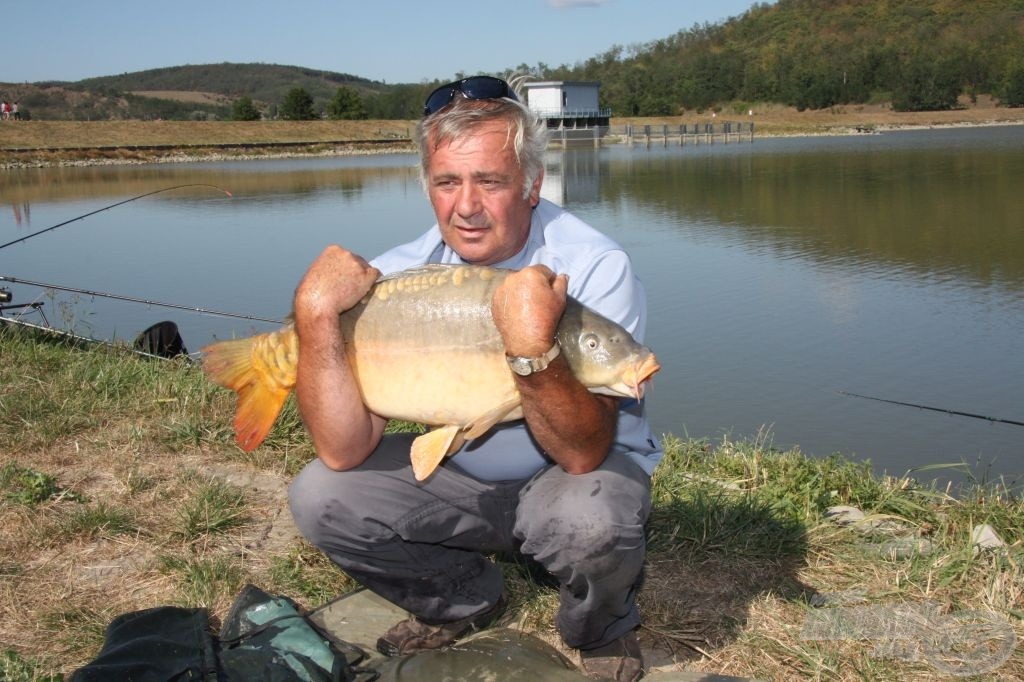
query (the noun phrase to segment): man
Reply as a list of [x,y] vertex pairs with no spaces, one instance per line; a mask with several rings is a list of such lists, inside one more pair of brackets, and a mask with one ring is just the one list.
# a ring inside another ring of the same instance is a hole
[[[642,337],[645,321],[645,294],[620,246],[540,196],[547,129],[502,80],[476,76],[439,88],[428,98],[419,128],[423,182],[439,223],[417,240],[388,251],[370,263],[336,246],[328,247],[311,266],[295,292],[295,321],[301,347],[295,395],[318,456],[295,480],[290,491],[292,513],[305,536],[355,579],[414,615],[382,635],[377,647],[388,656],[441,647],[496,620],[507,606],[501,572],[482,552],[518,551],[543,565],[559,582],[561,605],[555,622],[566,644],[579,649],[587,673],[600,678],[635,680],[644,672],[635,630],[640,620],[635,600],[645,552],[644,524],[650,511],[650,475],[661,455],[644,418],[642,404],[590,393],[573,377],[553,338],[568,294]],[[515,270],[495,293],[491,308],[509,358],[529,358],[532,372],[514,379],[522,398],[524,420],[499,427],[463,447],[424,482],[415,482],[409,460],[410,435],[382,435],[386,420],[366,410],[345,358],[337,315],[360,300],[379,275],[429,262],[488,265]]]

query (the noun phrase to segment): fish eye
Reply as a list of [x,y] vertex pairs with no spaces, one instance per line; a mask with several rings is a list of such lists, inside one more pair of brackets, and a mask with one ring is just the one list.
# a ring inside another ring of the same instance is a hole
[[600,341],[598,337],[594,334],[590,333],[585,335],[582,340],[584,347],[590,350],[596,350],[600,345]]

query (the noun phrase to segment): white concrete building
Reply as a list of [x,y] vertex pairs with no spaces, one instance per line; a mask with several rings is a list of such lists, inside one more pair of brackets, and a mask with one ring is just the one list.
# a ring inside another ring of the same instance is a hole
[[542,81],[525,84],[528,106],[547,121],[550,128],[591,128],[597,126],[608,126],[608,120],[611,114],[610,109],[601,109],[599,105],[599,83],[595,81]]

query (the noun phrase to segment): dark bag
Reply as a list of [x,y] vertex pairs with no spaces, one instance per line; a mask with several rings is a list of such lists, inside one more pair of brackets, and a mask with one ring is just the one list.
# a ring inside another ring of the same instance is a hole
[[117,616],[108,626],[104,644],[97,658],[70,676],[70,682],[103,682],[125,680],[136,682],[154,682],[195,680],[214,682],[218,681],[216,652],[213,640],[208,631],[208,617],[205,609],[170,607],[158,607]]
[[[210,635],[207,610],[173,607],[159,607],[118,616],[108,627],[104,644],[97,658],[71,675],[69,682],[178,682],[195,680],[205,682],[350,682],[375,678],[376,674],[353,667],[365,656],[357,647],[333,642],[318,631],[290,599],[269,594],[248,584],[234,601],[217,640]],[[371,677],[357,677],[365,672]]]
[[165,358],[171,358],[181,355],[189,354],[176,324],[171,321],[163,321],[150,326],[136,337],[133,346],[137,351]]

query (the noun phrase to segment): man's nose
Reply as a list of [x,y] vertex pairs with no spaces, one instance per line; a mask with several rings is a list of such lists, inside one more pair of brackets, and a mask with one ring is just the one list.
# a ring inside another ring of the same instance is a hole
[[456,211],[463,217],[470,217],[475,215],[480,212],[481,208],[480,194],[478,188],[472,183],[463,183],[460,187],[456,203]]

